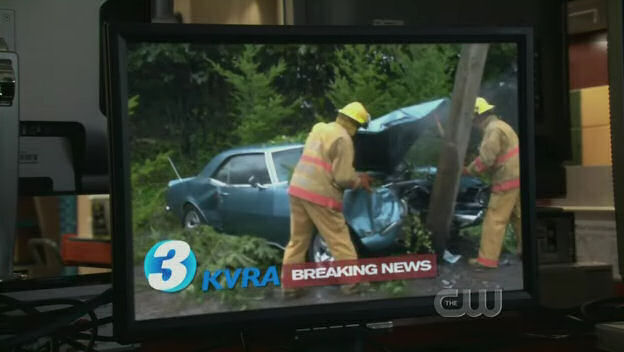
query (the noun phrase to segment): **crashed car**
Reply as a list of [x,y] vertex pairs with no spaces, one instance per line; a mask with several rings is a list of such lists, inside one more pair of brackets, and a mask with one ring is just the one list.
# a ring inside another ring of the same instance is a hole
[[[416,141],[428,132],[435,131],[441,135],[443,134],[443,127],[449,114],[450,101],[447,97],[398,109],[371,121],[368,128],[359,130],[354,139],[356,169],[361,170],[374,171],[378,177],[385,179],[397,190],[400,197],[407,202],[411,209],[425,217],[430,201],[430,197],[438,168],[430,166],[410,168],[406,163],[406,156]],[[482,221],[490,194],[490,187],[478,177],[462,176],[459,183],[459,188],[450,231],[455,233],[460,229],[476,225]]]
[[[283,249],[288,242],[290,225],[288,186],[289,178],[303,151],[303,144],[249,146],[227,150],[214,157],[197,176],[169,181],[166,197],[167,203],[166,208],[179,218],[184,227],[191,228],[205,224],[232,235],[245,234],[258,236]],[[421,177],[413,179],[399,165],[408,148],[419,135],[418,131],[427,121],[443,111],[445,99],[432,103],[427,103],[401,109],[372,121],[367,130],[361,129],[355,137],[356,158],[355,163],[357,169],[373,174],[384,183],[372,193],[361,190],[347,190],[344,195],[343,212],[359,253],[373,256],[388,253],[401,247],[403,240],[401,226],[407,214],[411,212],[425,214],[436,171],[434,167],[414,170]],[[489,196],[487,185],[477,178],[462,176],[453,222],[455,229],[478,224],[482,219],[485,202]],[[318,234],[314,236],[309,253],[309,260],[317,262],[334,260],[323,240]],[[378,152],[387,148],[394,148],[391,154]],[[385,148],[379,148],[380,143],[384,143]],[[401,145],[400,141],[404,141],[408,145]]]

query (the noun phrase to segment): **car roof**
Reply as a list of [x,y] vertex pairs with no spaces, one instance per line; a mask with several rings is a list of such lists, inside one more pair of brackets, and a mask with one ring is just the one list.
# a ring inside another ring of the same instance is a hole
[[298,143],[288,143],[286,144],[261,144],[245,146],[237,147],[229,149],[223,152],[229,155],[241,154],[246,153],[252,153],[259,152],[257,153],[269,152],[273,152],[296,148],[299,147],[303,147],[303,145]]
[[223,161],[234,155],[253,153],[276,152],[292,149],[302,148],[304,144],[296,143],[284,143],[280,144],[262,144],[245,146],[235,147],[224,151],[216,155],[206,166],[200,173],[206,175],[213,173],[217,167],[221,165]]

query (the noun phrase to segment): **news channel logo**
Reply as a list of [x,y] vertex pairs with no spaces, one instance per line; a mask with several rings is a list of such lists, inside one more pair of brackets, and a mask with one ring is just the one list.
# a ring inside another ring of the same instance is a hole
[[149,286],[157,290],[170,293],[181,291],[189,285],[195,276],[197,265],[196,257],[187,242],[177,240],[167,240],[156,243],[148,252],[144,261],[144,270]]
[[463,288],[461,298],[458,289],[443,289],[436,294],[434,301],[434,307],[437,313],[443,317],[450,317],[455,318],[467,315],[474,318],[482,315],[486,317],[496,317],[502,312],[502,289],[493,290],[492,307],[488,307],[488,291],[484,289],[478,290],[478,299],[476,307],[472,303],[472,290]]

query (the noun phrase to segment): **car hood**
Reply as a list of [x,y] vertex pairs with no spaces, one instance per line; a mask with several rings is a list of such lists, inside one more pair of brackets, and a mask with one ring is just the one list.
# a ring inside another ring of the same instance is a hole
[[410,148],[423,131],[446,119],[450,103],[448,98],[442,98],[398,109],[371,121],[366,129],[360,128],[354,138],[354,145],[356,153],[355,164],[356,169],[366,171],[376,171],[388,173],[392,173],[403,159]]

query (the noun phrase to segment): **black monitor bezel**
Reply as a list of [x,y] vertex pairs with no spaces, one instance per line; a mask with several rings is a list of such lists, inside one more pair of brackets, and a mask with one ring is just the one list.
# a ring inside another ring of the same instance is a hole
[[418,27],[296,26],[252,26],[157,24],[117,24],[109,26],[106,39],[109,68],[107,77],[111,190],[113,241],[114,334],[123,341],[135,341],[157,336],[163,333],[172,334],[205,333],[208,328],[215,336],[221,330],[266,328],[268,320],[274,328],[291,329],[351,323],[361,323],[435,314],[433,297],[416,297],[281,308],[210,314],[136,321],[134,311],[134,281],[132,257],[132,245],[130,171],[128,148],[126,51],[128,42],[278,43],[373,43],[410,42],[414,43],[513,42],[518,43],[518,88],[519,116],[527,116],[519,122],[523,225],[523,259],[524,290],[503,292],[504,309],[518,309],[535,304],[537,291],[537,265],[534,232],[535,216],[534,121],[533,32],[531,27],[506,27],[486,28],[464,27],[424,28]]

